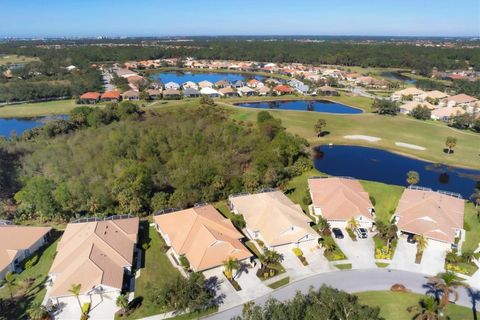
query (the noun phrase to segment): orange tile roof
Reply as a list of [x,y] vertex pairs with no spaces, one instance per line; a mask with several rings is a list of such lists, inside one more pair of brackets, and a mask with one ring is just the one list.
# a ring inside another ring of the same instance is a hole
[[101,98],[104,99],[119,99],[120,97],[120,92],[115,90],[113,91],[106,91],[106,92],[102,94]]
[[369,209],[374,208],[367,194],[358,180],[335,177],[330,178],[308,179],[308,183],[309,189],[312,195],[312,205],[321,209],[323,217],[328,220],[343,220],[347,221],[360,215],[368,219],[373,221],[374,219]]
[[167,214],[158,215],[153,218],[155,222],[163,234],[167,235],[175,252],[180,255],[185,255],[189,261],[192,268],[196,271],[206,270],[223,264],[224,261],[231,257],[241,260],[251,257],[252,255],[243,245],[239,240],[244,237],[233,225],[230,220],[225,218],[211,205],[205,205]]
[[86,92],[80,96],[80,99],[92,100],[96,100],[100,98],[100,93],[96,92]]
[[464,209],[464,200],[459,198],[428,190],[405,189],[400,200],[396,210],[395,215],[398,219],[397,224],[398,229],[407,232],[424,235],[426,237],[441,241],[453,243],[455,240],[455,229],[463,229]]
[[275,92],[276,91],[287,93],[293,92],[294,90],[294,89],[288,86],[284,85],[279,85],[274,88]]

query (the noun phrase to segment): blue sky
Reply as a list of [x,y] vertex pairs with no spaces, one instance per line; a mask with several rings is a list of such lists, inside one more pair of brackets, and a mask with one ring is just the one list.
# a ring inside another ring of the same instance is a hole
[[480,36],[480,0],[396,0],[343,0],[339,1],[325,0],[239,0],[235,1],[205,0],[115,0],[0,0],[0,10],[1,14],[0,37],[67,36],[156,36],[179,35],[365,35],[434,36]]

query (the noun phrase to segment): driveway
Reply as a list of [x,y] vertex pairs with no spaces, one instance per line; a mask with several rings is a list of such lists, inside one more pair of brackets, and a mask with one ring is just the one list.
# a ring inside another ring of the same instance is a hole
[[423,254],[422,260],[420,264],[416,264],[415,260],[417,248],[416,244],[412,244],[407,242],[406,238],[402,236],[399,239],[395,253],[389,268],[414,272],[419,272],[430,275],[434,275],[445,271],[444,266],[446,253],[449,248],[449,245],[436,241],[430,240]]
[[[96,296],[92,296],[92,301],[91,310],[89,314],[90,319],[100,319],[104,320],[113,319],[115,314],[119,309],[116,305],[116,295],[112,296],[108,294],[103,294],[102,297]],[[61,299],[64,304],[61,311],[56,314],[52,319],[59,320],[63,320],[80,319],[81,315],[81,310],[77,300],[75,297],[69,297],[71,298]],[[87,300],[82,300],[82,303],[89,301]]]
[[374,256],[374,242],[371,233],[368,233],[368,237],[365,239],[357,239],[357,241],[353,241],[348,235],[347,231],[343,228],[344,239],[334,239],[337,244],[347,257],[347,258],[352,264],[352,269],[359,269],[376,268]]
[[[384,291],[389,290],[392,285],[396,283],[403,283],[407,288],[416,293],[425,294],[427,290],[424,286],[427,282],[424,274],[378,268],[368,270],[353,270],[320,274],[300,280],[274,291],[267,295],[254,300],[255,304],[264,304],[269,298],[273,298],[283,301],[293,298],[297,291],[307,292],[311,286],[318,288],[323,284],[352,293],[370,291]],[[468,307],[472,307],[472,295],[479,295],[480,293],[477,289],[470,289],[472,293],[469,293],[469,289],[459,288],[459,299],[456,304]],[[210,316],[205,318],[218,320],[229,319],[233,317],[241,315],[242,309],[242,304],[238,306]]]

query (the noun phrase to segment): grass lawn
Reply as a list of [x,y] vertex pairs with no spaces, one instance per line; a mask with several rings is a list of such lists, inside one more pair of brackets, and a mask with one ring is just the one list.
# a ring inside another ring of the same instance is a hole
[[148,227],[147,222],[142,222],[143,229],[140,230],[140,243],[149,238],[151,246],[146,252],[145,265],[141,270],[141,276],[136,280],[135,287],[135,298],[142,298],[142,305],[129,315],[128,319],[136,319],[162,313],[168,311],[151,301],[155,288],[160,288],[180,274],[178,270],[173,267],[165,253],[165,243],[153,227]]
[[[434,162],[474,168],[478,168],[480,159],[478,152],[480,134],[467,131],[462,131],[451,128],[442,122],[417,120],[403,115],[393,116],[384,116],[368,113],[353,115],[340,115],[324,114],[306,111],[278,110],[268,110],[272,115],[280,119],[289,132],[296,134],[307,139],[311,145],[327,144],[329,143],[366,146],[383,149],[410,156]],[[234,119],[239,120],[255,122],[258,109],[224,105],[235,112],[231,115]],[[325,119],[327,123],[326,129],[330,134],[323,137],[317,137],[313,129],[315,122],[320,118]],[[456,137],[457,145],[453,154],[448,155],[443,152],[445,141],[448,136]],[[360,140],[353,140],[345,139],[344,135],[366,135],[382,138],[377,142],[371,142]],[[427,150],[417,150],[396,146],[394,142],[404,142],[425,147]],[[353,105],[362,106],[358,104],[351,103]]]
[[255,256],[259,257],[261,254],[255,244],[252,240],[248,240],[250,241],[245,242],[245,244],[249,250],[255,254]]
[[286,194],[293,202],[300,205],[304,211],[304,212],[308,213],[308,205],[304,203],[304,198],[307,193],[308,186],[307,181],[308,178],[314,176],[326,176],[326,174],[322,173],[315,169],[312,169],[299,176],[297,176],[290,180],[287,185]]
[[288,277],[286,277],[282,279],[272,283],[273,284],[268,285],[268,287],[272,289],[276,289],[285,285],[289,284],[290,280],[290,278]]
[[371,197],[375,199],[374,207],[375,207],[376,220],[380,220],[388,224],[398,204],[398,202],[403,192],[404,187],[392,185],[384,184],[379,182],[367,181],[362,180],[361,183],[365,190]]
[[227,218],[230,219],[234,216],[234,212],[233,214],[228,207],[227,202],[227,200],[223,200],[213,204],[214,207],[223,215]]
[[377,262],[376,263],[377,267],[381,268],[385,268],[389,266],[389,263]]
[[464,227],[466,231],[466,237],[465,241],[462,246],[462,251],[475,251],[480,243],[480,222],[476,215],[476,211],[475,207],[473,203],[466,203],[465,206],[464,223]]
[[30,57],[12,54],[9,54],[5,55],[0,55],[0,66],[8,64],[16,64],[29,63],[34,61],[38,61],[39,59],[35,57]]
[[[33,303],[41,303],[45,296],[46,290],[43,286],[55,256],[58,240],[57,240],[37,253],[39,260],[33,267],[17,275],[15,282],[16,286],[13,287],[13,296],[21,294],[21,289],[23,281],[29,278],[35,279],[31,286],[27,289],[25,295],[16,298],[15,308],[10,308],[6,310],[7,314],[1,314],[7,319],[25,319],[29,317],[25,314]],[[10,293],[7,287],[0,289],[0,297],[6,299],[10,299]]]
[[[33,103],[30,103],[11,105],[0,107],[0,118],[10,118],[33,117],[53,115],[63,114],[67,114],[74,108],[78,106],[74,99],[64,100]],[[99,107],[99,104],[95,105]]]
[[[398,292],[380,291],[370,291],[356,294],[359,298],[359,302],[373,307],[379,307],[381,311],[381,316],[388,320],[399,320],[412,319],[415,314],[413,313],[409,313],[406,309],[411,306],[418,305],[418,303],[423,296],[418,294]],[[473,319],[473,313],[471,309],[464,307],[451,304],[447,307],[446,314],[453,320],[462,320]]]
[[342,270],[348,270],[352,269],[352,264],[350,263],[346,263],[348,264],[339,264],[335,265],[336,268]]

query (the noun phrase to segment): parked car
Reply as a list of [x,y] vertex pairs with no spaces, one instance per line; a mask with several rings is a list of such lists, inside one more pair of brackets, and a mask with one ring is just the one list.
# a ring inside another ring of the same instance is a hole
[[344,238],[343,231],[342,233],[341,229],[337,228],[333,228],[332,230],[332,234],[333,233],[335,238],[338,239],[342,239]]
[[355,231],[357,235],[357,237],[363,239],[367,238],[368,234],[367,235],[367,230],[364,228],[356,228]]
[[409,234],[407,237],[407,242],[412,244],[416,243],[415,236],[414,234]]

